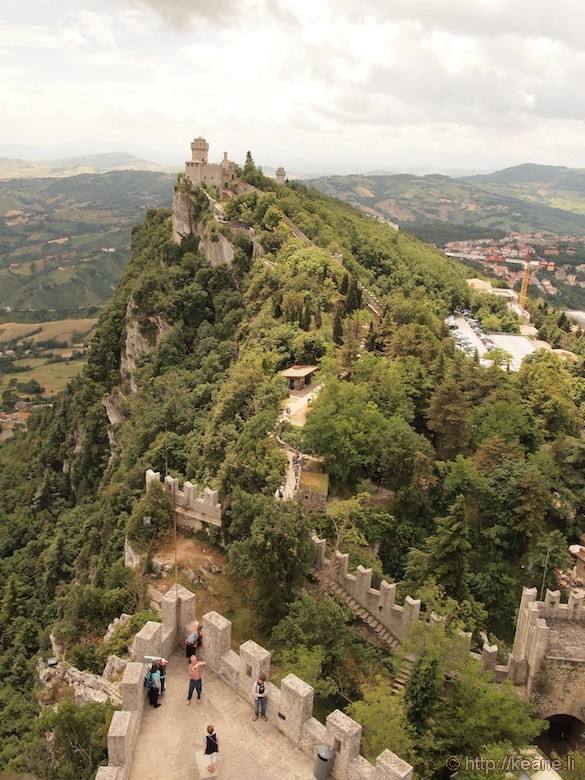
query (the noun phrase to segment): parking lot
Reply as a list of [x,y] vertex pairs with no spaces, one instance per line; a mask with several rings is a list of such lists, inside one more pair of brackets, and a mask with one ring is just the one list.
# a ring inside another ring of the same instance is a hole
[[470,323],[462,313],[457,312],[453,315],[457,331],[463,341],[461,346],[466,346],[469,341],[470,348],[462,350],[472,354],[477,350],[479,356],[481,357],[487,354],[488,349]]

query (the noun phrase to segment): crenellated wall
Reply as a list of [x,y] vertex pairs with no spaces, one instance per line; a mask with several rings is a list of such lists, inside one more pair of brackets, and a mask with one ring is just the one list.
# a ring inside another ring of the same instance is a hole
[[161,601],[162,615],[162,623],[150,621],[137,633],[132,646],[132,657],[136,660],[127,664],[121,683],[122,701],[122,709],[114,713],[107,736],[108,752],[108,765],[99,769],[95,780],[127,780],[130,773],[132,756],[139,733],[145,701],[144,677],[148,668],[143,656],[170,657],[178,643],[181,642],[195,620],[195,595],[182,586],[174,585]]
[[[497,664],[498,646],[484,643],[481,653],[471,652],[471,656],[492,673],[497,681],[510,680],[514,685],[524,689],[544,718],[554,714],[568,714],[583,720],[585,715],[585,591],[570,593],[568,603],[561,603],[559,591],[547,591],[544,602],[538,601],[536,588],[524,588],[517,621],[514,645],[506,665]],[[358,565],[355,575],[348,572],[349,556],[336,551],[331,559],[327,558],[326,540],[314,535],[313,541],[317,549],[316,567],[323,584],[334,583],[386,628],[400,642],[409,625],[420,619],[420,601],[407,596],[402,607],[395,604],[395,585],[382,580],[379,590],[371,587],[372,570]],[[440,618],[432,615],[431,620]]]
[[[267,718],[281,732],[304,752],[314,757],[319,746],[325,743],[337,752],[332,775],[339,780],[412,780],[413,768],[389,750],[385,750],[372,766],[360,753],[362,726],[337,709],[327,716],[325,726],[313,716],[314,689],[295,675],[289,674],[282,682],[280,688],[268,682],[268,697]],[[195,620],[195,595],[181,586],[175,586],[162,599],[162,623],[148,622],[137,635],[133,647],[134,662],[128,663],[122,682],[122,710],[115,713],[108,734],[108,765],[99,769],[95,780],[127,780],[131,767],[131,757],[136,745],[145,703],[143,680],[147,666],[140,661],[145,656],[170,655]],[[202,652],[207,668],[218,676],[240,696],[253,704],[252,685],[263,673],[269,681],[271,653],[252,640],[241,645],[238,654],[231,649],[231,622],[216,612],[209,612],[202,618],[205,641]]]
[[556,714],[566,714],[584,720],[585,708],[585,591],[571,592],[567,603],[560,603],[561,592],[546,590],[545,601],[537,601],[537,588],[524,588],[519,612],[513,649],[508,662],[509,676],[514,683],[524,688],[542,716],[547,717]]
[[[295,675],[290,674],[282,680],[280,688],[268,682],[268,698],[267,717],[270,722],[304,752],[314,758],[319,745],[328,744],[336,753],[332,775],[339,780],[411,780],[413,771],[411,766],[389,750],[384,751],[377,759],[375,767],[360,755],[362,726],[339,710],[335,710],[327,716],[325,726],[313,716],[314,689]],[[205,636],[204,657],[208,668],[212,671],[241,696],[253,704],[252,688],[254,681],[264,674],[269,681],[271,654],[264,648],[250,640],[241,645],[238,654],[231,649],[231,622],[214,611],[203,616],[203,631]]]
[[[221,526],[221,505],[218,501],[218,492],[206,487],[200,497],[198,486],[188,481],[184,481],[183,490],[179,489],[179,480],[168,475],[164,479],[163,483],[164,489],[174,497],[174,503],[178,526],[198,530],[207,525]],[[153,481],[161,482],[161,473],[148,469],[145,474],[146,490]]]

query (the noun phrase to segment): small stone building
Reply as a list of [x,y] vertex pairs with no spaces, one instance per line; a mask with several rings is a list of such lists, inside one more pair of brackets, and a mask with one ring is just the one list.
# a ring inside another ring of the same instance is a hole
[[315,372],[320,367],[316,365],[294,365],[289,368],[280,372],[280,376],[282,376],[286,379],[289,390],[296,391],[300,391],[305,387],[311,384]]

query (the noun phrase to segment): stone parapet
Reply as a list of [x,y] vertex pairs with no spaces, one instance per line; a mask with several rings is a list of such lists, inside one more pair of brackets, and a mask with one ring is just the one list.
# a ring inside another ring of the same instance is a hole
[[109,766],[105,766],[99,767],[96,775],[94,780],[122,780],[122,776],[118,767],[107,765]]
[[[178,524],[197,529],[207,525],[221,526],[222,510],[218,498],[218,492],[205,487],[201,496],[197,485],[185,480],[182,491],[179,486],[179,480],[168,475],[163,480],[164,489],[172,495]],[[148,469],[145,475],[145,482],[147,492],[151,483],[161,481],[161,473]]]
[[146,697],[144,685],[144,677],[148,668],[145,657],[170,656],[179,643],[183,643],[186,626],[192,626],[195,618],[195,595],[182,586],[176,585],[161,600],[162,623],[150,621],[137,633],[132,648],[132,653],[136,661],[127,663],[121,683],[122,710],[115,712],[108,733],[108,766],[99,768],[96,780],[127,780],[130,771],[132,755],[140,728]]
[[[336,759],[333,766],[333,776],[339,780],[353,780],[358,776],[366,780],[410,780],[412,773],[411,767],[389,751],[382,754],[375,767],[370,764],[370,774],[364,758],[360,760],[361,725],[337,709],[327,716],[325,726],[313,717],[314,689],[291,673],[283,679],[280,688],[268,682],[267,719],[305,753],[314,756],[319,745],[327,744],[336,752]],[[237,693],[251,703],[253,699],[253,684],[262,674],[269,680],[271,653],[253,641],[244,642],[237,653],[231,649],[231,622],[214,611],[202,617],[204,636],[204,656],[209,668]],[[394,762],[386,754],[394,757]]]

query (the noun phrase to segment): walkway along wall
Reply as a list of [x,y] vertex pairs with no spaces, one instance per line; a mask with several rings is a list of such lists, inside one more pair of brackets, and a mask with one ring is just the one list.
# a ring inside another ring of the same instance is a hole
[[146,698],[143,680],[148,667],[143,660],[144,656],[170,657],[178,643],[182,642],[184,637],[195,620],[195,595],[182,586],[174,586],[161,601],[162,623],[150,621],[136,635],[132,649],[132,657],[136,660],[127,664],[121,683],[122,701],[122,710],[115,712],[107,735],[108,755],[108,765],[99,769],[95,780],[127,780],[131,771],[132,758],[140,728]]
[[[412,780],[413,768],[388,749],[377,758],[375,767],[359,754],[362,726],[337,709],[327,716],[325,726],[313,717],[314,689],[293,674],[289,674],[278,687],[268,682],[267,718],[272,724],[304,752],[314,757],[319,744],[328,744],[336,753],[333,775],[337,780]],[[136,636],[133,651],[136,662],[128,664],[122,682],[123,709],[115,713],[108,734],[108,766],[99,769],[95,780],[127,780],[139,730],[145,701],[143,681],[147,666],[139,660],[145,655],[169,655],[182,639],[195,618],[195,596],[181,586],[175,586],[162,600],[162,623],[148,622]],[[252,684],[263,673],[269,680],[271,653],[251,640],[241,644],[238,654],[231,649],[231,622],[216,612],[209,612],[202,618],[205,641],[202,652],[208,668],[253,706]]]
[[[497,664],[498,646],[484,643],[481,653],[470,653],[500,681],[509,680],[528,694],[543,718],[555,714],[569,714],[585,722],[585,592],[571,592],[567,604],[560,603],[560,592],[547,590],[544,601],[537,601],[537,588],[524,588],[517,621],[514,646],[505,666]],[[348,573],[349,556],[336,551],[331,558],[327,558],[326,540],[314,535],[313,541],[317,549],[316,570],[325,587],[335,583],[373,617],[385,626],[395,639],[401,640],[409,625],[420,619],[421,601],[407,596],[403,606],[395,604],[395,584],[382,581],[379,589],[371,588],[372,570],[358,565],[355,575]]]

